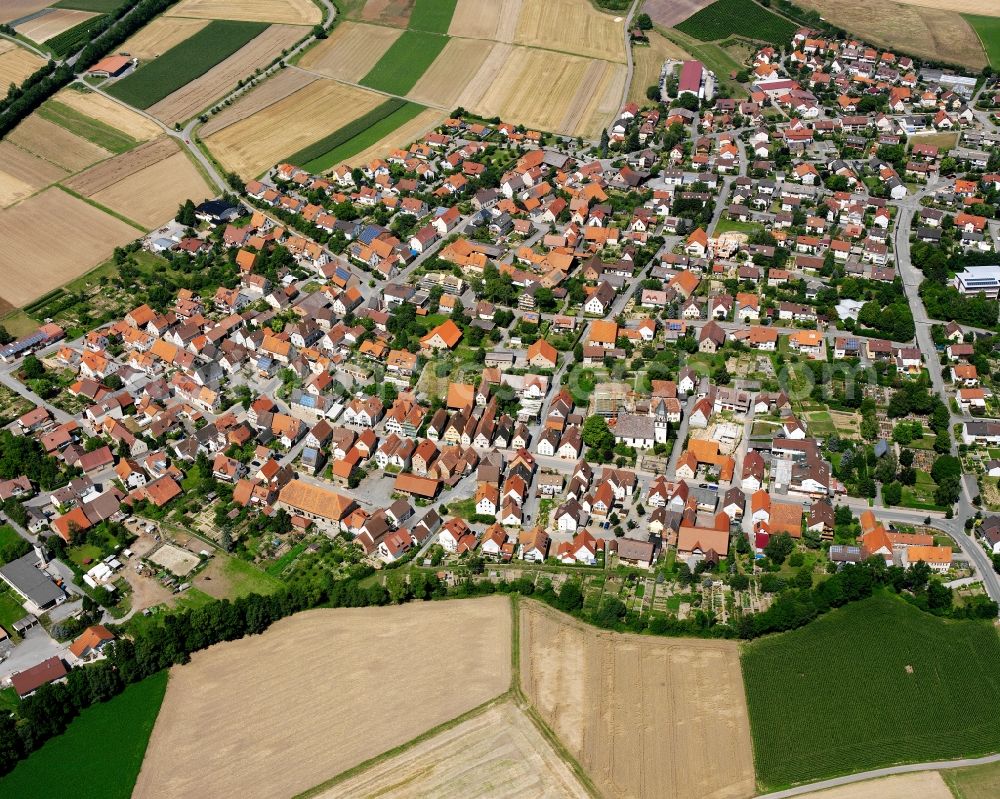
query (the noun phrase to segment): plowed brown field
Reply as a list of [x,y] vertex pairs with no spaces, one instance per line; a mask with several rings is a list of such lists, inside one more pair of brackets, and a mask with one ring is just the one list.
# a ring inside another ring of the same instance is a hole
[[394,607],[307,611],[277,622],[265,633],[196,652],[189,664],[174,668],[133,797],[290,796],[315,786],[507,691],[510,684],[511,609],[506,596],[471,600],[412,604]]
[[0,4],[0,23],[8,23],[32,14],[40,10],[45,8],[50,4],[51,0],[3,0]]
[[363,20],[406,29],[415,0],[367,0],[362,8],[360,16]]
[[521,602],[520,629],[520,667],[522,688],[541,716],[605,796],[659,799],[742,799],[754,795],[755,785],[750,733],[737,643],[724,641],[669,639],[604,632],[586,626],[537,602]]

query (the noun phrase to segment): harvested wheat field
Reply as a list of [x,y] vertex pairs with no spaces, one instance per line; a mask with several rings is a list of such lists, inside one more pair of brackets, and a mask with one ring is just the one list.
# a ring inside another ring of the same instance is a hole
[[102,122],[139,141],[146,141],[162,134],[161,128],[151,121],[106,96],[90,91],[81,91],[75,88],[67,88],[62,90],[55,96],[55,100],[91,118]]
[[175,17],[187,17],[203,19],[219,19],[279,23],[291,25],[315,25],[321,22],[322,17],[319,7],[309,0],[184,0],[166,12],[166,16]]
[[179,146],[173,139],[163,136],[107,160],[63,182],[66,187],[86,197],[90,196],[111,186],[140,171],[169,158],[179,151]]
[[15,27],[16,32],[35,42],[42,43],[96,16],[93,12],[64,9],[52,9]]
[[149,113],[171,126],[176,122],[189,119],[235,88],[238,81],[253,73],[255,69],[266,67],[287,48],[299,40],[307,33],[307,29],[302,27],[276,24],[270,26],[243,47],[202,75],[147,109]]
[[47,7],[53,0],[3,0],[0,4],[0,23],[9,23],[30,15]]
[[132,241],[140,235],[136,229],[54,186],[0,212],[0,240],[5,244],[0,250],[0,292],[5,300],[16,306],[21,306],[86,272],[110,256],[114,248]]
[[377,142],[349,159],[351,165],[364,165],[377,158],[383,158],[395,149],[405,148],[410,144],[438,126],[446,118],[446,114],[436,109],[426,109],[411,120],[405,123]]
[[671,799],[742,799],[756,792],[749,724],[737,643],[724,641],[655,638],[598,631],[536,602],[521,603],[520,628],[520,668],[522,688],[544,720],[605,796],[651,797]]
[[625,62],[623,18],[597,11],[591,3],[580,0],[522,0],[514,43],[550,49],[614,61]]
[[360,12],[360,18],[366,21],[402,28],[408,27],[409,18],[416,0],[367,0]]
[[916,799],[953,799],[953,795],[938,772],[931,771],[911,774],[898,775],[846,785],[820,791],[811,792],[800,795],[800,799]]
[[522,0],[458,0],[448,32],[451,36],[494,40],[510,44],[514,41]]
[[665,27],[673,27],[703,8],[711,5],[714,0],[646,0],[641,10],[649,15],[654,22]]
[[178,206],[188,199],[199,202],[214,194],[184,151],[178,153],[132,174],[118,182],[91,195],[91,199],[139,223],[149,229],[153,229],[176,215]]
[[204,138],[238,121],[245,119],[285,98],[317,80],[315,76],[297,69],[289,68],[278,72],[239,98],[236,102],[223,108],[219,113],[210,116],[209,121],[199,129],[199,135]]
[[1000,8],[994,0],[900,0],[904,5],[913,5],[968,14],[991,16],[1000,16]]
[[317,785],[507,691],[510,683],[511,612],[508,598],[496,596],[482,599],[412,604],[397,607],[311,610],[277,622],[265,634],[215,646],[193,655],[190,664],[174,668],[133,797],[290,796]]
[[[863,35],[871,44],[900,49],[917,56],[955,63],[977,70],[986,65],[986,56],[978,36],[965,19],[953,11],[909,5],[887,0],[880,6],[880,14],[871,14],[871,4],[865,0],[802,0],[803,7],[817,10],[833,24]],[[859,20],[863,20],[862,30],[859,30]]]
[[0,40],[0,87],[8,87],[11,83],[18,84],[45,64],[45,60],[31,52],[7,40]]
[[395,756],[316,794],[319,799],[334,799],[338,797],[392,797],[396,799],[421,799],[428,796],[443,799],[585,799],[589,796],[565,762],[561,760],[528,717],[509,701],[499,704]]
[[210,150],[226,167],[247,178],[257,177],[283,158],[324,137],[371,110],[384,101],[384,95],[327,80],[317,80],[304,88],[249,117],[231,125],[204,139]]
[[320,42],[307,52],[298,64],[303,68],[333,78],[355,83],[359,81],[371,70],[386,51],[403,34],[400,29],[345,21],[339,24],[329,38]]
[[0,207],[7,207],[56,182],[68,174],[64,169],[21,149],[9,141],[0,141]]
[[646,46],[637,45],[633,47],[634,70],[632,83],[629,88],[628,100],[643,104],[646,100],[646,88],[659,83],[660,71],[665,59],[686,60],[693,57],[673,42],[654,30],[649,30],[647,34],[650,44]]
[[110,157],[111,153],[103,148],[71,133],[59,125],[33,114],[12,131],[7,139],[20,147],[72,172],[77,172],[99,161]]
[[188,19],[160,16],[141,29],[121,46],[121,50],[139,58],[142,63],[163,55],[167,51],[189,38],[208,25],[210,20],[204,19]]
[[483,40],[451,38],[442,51],[417,82],[407,96],[421,103],[451,108],[455,105],[468,83],[478,72],[490,54],[493,45]]

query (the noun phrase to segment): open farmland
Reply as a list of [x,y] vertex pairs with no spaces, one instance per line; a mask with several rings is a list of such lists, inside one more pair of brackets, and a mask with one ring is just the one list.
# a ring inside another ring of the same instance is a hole
[[108,151],[114,153],[125,152],[138,144],[137,140],[113,127],[83,114],[73,108],[53,99],[48,101],[38,109],[38,115],[44,119],[50,121]]
[[76,172],[110,156],[110,152],[74,134],[55,123],[44,119],[39,114],[33,114],[18,126],[7,138],[16,145],[45,159],[71,172]]
[[622,18],[599,12],[590,3],[577,0],[522,0],[514,43],[545,48],[614,61],[625,62],[624,41],[624,30]]
[[0,251],[0,295],[14,306],[22,306],[84,273],[108,257],[114,248],[134,240],[138,235],[136,229],[57,188],[49,188],[20,203],[0,211],[0,238],[5,246]]
[[634,69],[632,83],[629,88],[628,100],[642,104],[647,102],[646,93],[647,86],[658,85],[661,67],[666,59],[685,60],[691,56],[677,45],[656,31],[647,31],[650,44],[646,46],[637,45],[633,47]]
[[666,27],[672,27],[691,16],[698,11],[711,4],[712,0],[645,0],[641,10],[650,16],[654,23]]
[[800,0],[798,5],[818,11],[831,23],[860,35],[873,45],[899,49],[917,56],[954,63],[977,70],[986,65],[986,56],[978,36],[962,16],[953,11],[905,4],[888,0],[883,0],[880,14],[871,14],[871,4],[864,0]]
[[[971,621],[944,621],[914,608],[898,597],[883,594],[833,611],[804,628],[753,642],[744,650],[743,667],[751,719],[758,778],[763,786],[772,788],[905,762],[920,762],[994,752],[1000,736],[1000,685],[995,666],[1000,660],[1000,638],[990,623]],[[887,697],[920,697],[920,701],[885,702]]]
[[444,49],[414,85],[408,96],[413,99],[426,104],[433,104],[450,108],[454,107],[468,82],[482,66],[492,50],[492,45],[482,40],[451,38]]
[[445,34],[447,33],[456,7],[456,0],[416,0],[408,22],[409,29]]
[[135,107],[146,109],[195,80],[261,34],[268,27],[262,23],[225,21],[213,21],[207,26],[157,58],[139,67],[135,72],[109,86],[108,93]]
[[921,799],[955,799],[938,772],[929,771],[917,773],[893,776],[841,786],[830,789],[802,794],[800,799],[913,799],[917,796]]
[[[321,149],[322,153],[311,159],[294,159],[294,163],[303,163],[308,170],[315,172],[322,172],[344,162],[393,133],[422,114],[425,110],[422,106],[392,99],[382,106],[389,106],[378,113],[381,118],[369,123],[370,114],[363,124],[361,120],[356,120],[334,135],[324,140],[322,147],[311,148],[315,152]],[[382,116],[387,109],[391,112]]]
[[1000,69],[1000,17],[994,16],[984,16],[972,14],[962,14],[963,18],[969,23],[981,41],[988,60],[994,70]]
[[158,57],[197,33],[209,24],[209,20],[178,18],[162,16],[156,18],[127,40],[120,50],[140,59],[141,64]]
[[148,108],[149,112],[169,125],[188,119],[209,106],[213,101],[235,88],[238,81],[245,78],[259,68],[264,69],[287,48],[302,38],[309,30],[300,26],[272,25],[246,45],[202,75]]
[[321,22],[321,13],[319,7],[309,0],[183,0],[166,12],[166,16],[278,23],[293,25],[313,25]]
[[513,43],[516,33],[522,0],[458,0],[448,32],[451,36],[494,40],[505,43]]
[[19,84],[27,77],[45,64],[44,59],[25,49],[7,40],[0,40],[0,87],[8,87],[11,83]]
[[772,43],[779,46],[786,46],[799,25],[774,14],[750,0],[715,0],[717,1],[697,12],[676,26],[681,31],[700,40],[709,41],[724,39],[735,34],[749,38]]
[[[343,150],[329,154],[340,158],[335,165],[344,162],[354,165],[363,165],[376,158],[383,158],[393,150],[407,147],[411,143],[442,123],[446,114],[436,109],[425,109],[414,118],[401,124],[379,138],[375,139],[383,125],[392,122],[390,117],[354,139]],[[354,147],[365,145],[364,149],[354,152]]]
[[228,168],[248,178],[261,174],[290,153],[312,144],[324,136],[373,109],[386,99],[383,95],[328,80],[317,80],[304,88],[248,117],[232,124],[204,139],[214,155]]
[[367,0],[361,9],[360,18],[366,21],[402,28],[406,28],[414,5],[414,0]]
[[179,147],[173,139],[164,136],[146,143],[128,152],[107,160],[64,181],[66,187],[84,196],[88,196],[104,189],[179,152]]
[[61,0],[52,4],[52,8],[62,8],[75,9],[100,13],[110,13],[114,11],[122,5],[122,0]]
[[9,23],[30,15],[48,7],[51,0],[4,0],[0,5],[0,23]]
[[388,27],[364,24],[347,21],[339,24],[329,38],[318,43],[305,54],[299,63],[301,67],[329,77],[355,83],[361,80],[373,67],[401,34],[400,30]]
[[358,797],[394,796],[398,799],[418,799],[431,796],[441,799],[528,799],[532,797],[551,799],[587,799],[588,793],[526,715],[510,702],[504,702],[481,713],[349,778],[312,795],[321,799],[349,796]]
[[252,91],[242,95],[238,100],[210,117],[209,121],[198,130],[201,137],[206,137],[240,120],[244,119],[285,98],[317,80],[316,76],[296,69],[281,70],[269,77]]
[[[195,652],[190,664],[173,668],[167,692],[135,790],[134,797],[289,796],[312,787],[505,693],[510,684],[511,609],[506,596],[481,599],[390,607],[307,611],[277,622],[266,633]],[[386,690],[387,684],[406,685],[404,690]]]
[[724,641],[668,639],[600,632],[536,602],[521,602],[520,633],[521,685],[536,709],[604,795],[680,799],[710,796],[720,799],[750,797],[755,790],[750,738],[737,644]]
[[[84,710],[70,724],[64,733],[51,739],[15,767],[13,771],[0,779],[0,795],[24,798],[58,796],[68,784],[73,784],[73,796],[82,799],[129,799],[167,686],[167,672],[163,671],[128,687],[119,695],[104,703],[99,703]],[[101,779],[80,779],[81,774],[101,773]]]
[[68,174],[66,170],[18,147],[10,141],[0,141],[0,207],[5,207],[21,200],[61,179]]
[[55,95],[54,101],[138,141],[145,141],[160,135],[162,131],[158,126],[143,116],[100,94],[86,90],[80,90],[77,85],[66,88]]
[[404,95],[411,90],[420,77],[444,48],[448,41],[448,37],[440,35],[408,30],[392,43],[372,69],[361,79],[360,83],[376,90],[399,95]]
[[1000,762],[951,770],[942,771],[941,774],[953,792],[955,799],[994,799],[1000,795]]
[[83,11],[64,9],[51,9],[16,26],[15,29],[18,33],[35,42],[43,43],[95,17],[95,13]]

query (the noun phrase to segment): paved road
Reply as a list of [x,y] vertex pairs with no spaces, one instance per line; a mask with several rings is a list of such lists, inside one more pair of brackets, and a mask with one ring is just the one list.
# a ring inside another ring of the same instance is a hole
[[864,781],[881,777],[933,770],[943,770],[975,766],[1000,762],[1000,753],[983,757],[895,766],[860,773],[809,784],[771,793],[758,795],[755,799],[787,799],[820,790]]

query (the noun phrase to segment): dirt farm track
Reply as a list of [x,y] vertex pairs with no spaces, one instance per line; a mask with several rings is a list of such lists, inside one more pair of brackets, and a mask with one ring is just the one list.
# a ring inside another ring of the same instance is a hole
[[265,634],[215,646],[194,655],[190,664],[174,668],[133,796],[137,799],[148,797],[287,797],[308,789],[507,692],[511,675],[511,611],[507,596],[415,604],[395,607],[308,611],[275,623]]

